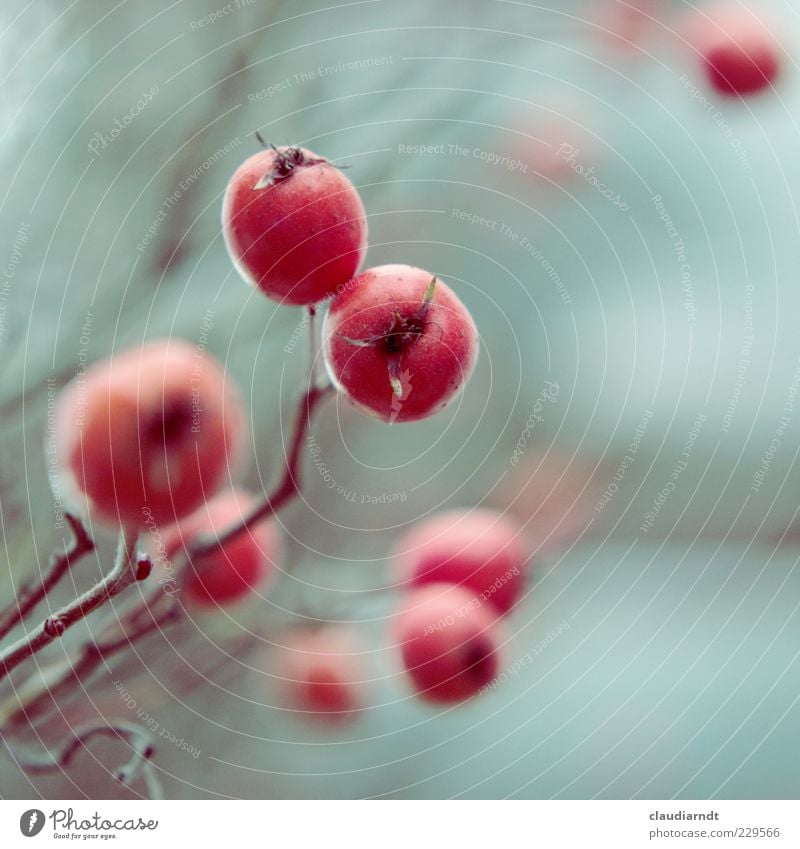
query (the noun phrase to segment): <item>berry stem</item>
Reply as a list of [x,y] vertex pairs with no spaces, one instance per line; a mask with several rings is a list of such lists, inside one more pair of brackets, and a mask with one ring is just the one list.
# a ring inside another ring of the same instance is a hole
[[115,563],[111,571],[90,589],[50,616],[29,634],[24,635],[0,654],[0,680],[4,679],[20,664],[63,635],[70,626],[83,619],[138,580],[145,570],[140,570],[135,554],[139,531],[134,528],[123,528],[120,532],[120,538]]
[[276,513],[299,494],[299,478],[301,451],[305,433],[316,409],[324,398],[333,393],[333,386],[329,383],[317,386],[312,380],[307,390],[301,397],[298,402],[294,427],[285,464],[283,475],[278,485],[237,522],[227,529],[213,536],[205,535],[199,536],[187,550],[190,559],[208,554],[223,546],[237,536],[247,531],[264,519]]
[[[59,661],[48,667],[39,667],[34,676],[21,684],[8,701],[0,705],[0,729],[9,728],[23,721],[30,723],[45,712],[48,705],[53,705],[62,693],[68,693],[75,683],[85,687],[87,679],[101,664],[139,640],[178,621],[181,616],[181,609],[173,597],[165,595],[159,588],[152,599],[141,602],[124,618],[124,623],[114,623],[107,633],[84,643],[76,658]],[[157,605],[161,598],[167,599],[163,610],[158,610]]]
[[80,519],[66,512],[64,517],[70,527],[73,542],[68,547],[65,540],[63,553],[54,552],[51,556],[47,569],[40,577],[39,581],[30,580],[21,586],[12,604],[0,614],[0,640],[4,637],[27,617],[33,610],[61,580],[73,564],[95,549],[95,544]]
[[92,738],[100,736],[113,737],[126,742],[132,753],[130,760],[114,772],[115,777],[125,786],[130,786],[140,775],[145,781],[151,798],[163,798],[158,781],[150,765],[150,760],[155,752],[153,737],[141,727],[118,719],[112,724],[94,724],[75,729],[71,737],[57,747],[40,753],[18,750],[3,738],[5,745],[18,766],[30,773],[43,773],[63,770],[68,767],[76,754],[83,749]]
[[317,385],[321,386],[325,381],[324,371],[320,368],[322,362],[322,357],[320,352],[321,344],[321,330],[317,317],[317,307],[314,305],[307,307],[308,319],[308,324],[310,375],[310,381],[312,385]]

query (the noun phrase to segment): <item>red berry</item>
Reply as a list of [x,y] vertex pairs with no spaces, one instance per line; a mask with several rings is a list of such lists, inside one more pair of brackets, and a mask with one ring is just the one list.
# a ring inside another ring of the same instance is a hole
[[440,703],[460,702],[477,694],[495,678],[499,669],[499,637],[495,613],[477,600],[473,594],[460,587],[440,583],[427,585],[411,591],[403,610],[398,614],[394,626],[394,636],[400,647],[404,666],[416,692],[424,699]]
[[[217,607],[235,602],[249,595],[278,561],[279,540],[274,523],[265,520],[248,531],[243,531],[221,546],[206,554],[193,557],[178,581],[188,601],[202,607]],[[187,549],[198,536],[222,532],[239,520],[255,503],[255,496],[238,490],[230,490],[219,494],[165,534],[164,544],[167,558],[174,561],[184,556]]]
[[690,15],[686,30],[686,38],[690,46],[701,55],[710,84],[721,94],[728,96],[746,96],[760,92],[776,82],[781,69],[780,48],[777,39],[766,25],[745,8],[733,3],[724,2]]
[[384,421],[405,422],[426,418],[446,406],[470,377],[478,355],[478,334],[470,314],[449,287],[428,272],[405,265],[386,265],[367,270],[353,280],[332,301],[323,330],[325,360],[332,379],[351,401]]
[[524,568],[526,556],[520,529],[516,523],[489,509],[446,511],[416,525],[400,540],[396,556],[398,579],[416,586],[437,582],[456,584],[476,595],[481,602],[491,603],[502,614],[507,613],[517,601],[525,582]]
[[301,630],[289,634],[280,649],[274,673],[280,677],[286,701],[293,710],[305,714],[305,718],[315,719],[326,724],[341,724],[354,719],[361,706],[363,676],[357,642],[352,632],[343,627],[327,626],[320,628]]
[[208,354],[180,340],[151,342],[94,365],[65,388],[57,403],[57,455],[67,488],[77,499],[82,492],[92,512],[103,521],[139,526],[152,522],[168,525],[195,509],[221,485],[242,442],[246,425],[239,393],[218,363]]
[[365,210],[356,189],[342,172],[317,155],[303,148],[287,147],[262,151],[248,158],[232,176],[225,193],[222,216],[223,233],[230,256],[244,279],[257,286],[269,297],[287,304],[308,305],[324,300],[355,275],[365,255],[367,246],[367,227]]

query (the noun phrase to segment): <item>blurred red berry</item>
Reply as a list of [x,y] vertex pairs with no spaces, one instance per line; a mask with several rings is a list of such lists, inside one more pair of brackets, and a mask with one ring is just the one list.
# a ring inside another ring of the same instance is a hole
[[716,91],[725,96],[746,96],[755,94],[769,87],[777,81],[781,71],[780,47],[776,37],[764,21],[755,16],[750,10],[735,3],[723,2],[691,12],[686,23],[685,36],[688,43],[700,56],[710,83]]
[[409,594],[394,623],[393,634],[401,652],[403,665],[417,694],[423,699],[438,703],[457,703],[475,696],[497,676],[499,669],[499,635],[496,613],[490,605],[483,604],[468,590],[447,584],[437,583],[417,588]]
[[605,520],[612,507],[595,509],[605,485],[605,476],[613,477],[615,469],[596,469],[597,462],[588,455],[571,454],[566,450],[549,447],[547,451],[533,450],[519,458],[492,494],[492,502],[507,515],[512,516],[525,526],[526,533],[535,551],[542,552],[569,545],[595,521]]
[[168,525],[195,509],[221,485],[244,438],[245,418],[238,390],[219,364],[206,352],[180,340],[158,340],[124,352],[90,367],[84,375],[73,380],[58,397],[57,408],[57,455],[67,490],[84,493],[92,511],[100,520],[141,527],[151,521]]
[[362,705],[362,672],[358,644],[353,633],[348,628],[337,626],[298,630],[288,635],[280,647],[274,673],[280,677],[286,703],[306,719],[313,719],[325,724],[337,725],[353,720]]
[[596,30],[603,41],[621,57],[645,56],[646,43],[654,28],[658,17],[666,11],[667,5],[666,0],[602,0],[598,4]]
[[490,509],[446,511],[418,523],[400,539],[395,558],[399,581],[416,586],[437,582],[456,584],[476,595],[482,601],[490,602],[501,614],[507,614],[519,597],[524,586],[526,554],[520,529],[515,522]]
[[[215,607],[233,603],[249,595],[277,564],[279,557],[279,540],[274,521],[262,521],[249,530],[241,532],[219,547],[205,554],[193,556],[176,581],[188,602],[203,607]],[[239,490],[231,490],[220,493],[176,526],[165,532],[164,543],[167,558],[174,562],[184,557],[192,542],[202,535],[212,538],[240,520],[256,501],[255,496]]]

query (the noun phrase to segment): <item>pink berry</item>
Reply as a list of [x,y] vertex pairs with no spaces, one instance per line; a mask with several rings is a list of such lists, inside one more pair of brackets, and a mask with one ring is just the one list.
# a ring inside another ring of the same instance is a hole
[[[274,522],[264,521],[247,531],[243,531],[220,547],[206,554],[193,557],[178,580],[188,602],[201,607],[224,606],[238,601],[252,593],[279,560],[279,540]],[[218,494],[210,501],[165,534],[164,543],[167,559],[173,562],[182,560],[192,542],[202,535],[214,536],[240,520],[256,501],[254,495],[238,490],[230,490]]]
[[367,246],[367,227],[365,210],[356,189],[342,172],[309,150],[296,147],[263,150],[247,159],[232,176],[225,193],[222,217],[223,235],[232,260],[243,277],[273,299],[287,304],[308,305],[324,300],[355,274],[365,255]]
[[460,587],[438,583],[417,588],[410,593],[403,608],[396,618],[393,629],[394,637],[400,648],[404,667],[415,690],[421,698],[438,703],[453,703],[463,701],[477,694],[497,676],[499,669],[499,637],[495,612],[481,604],[472,593]]
[[220,365],[208,354],[180,340],[151,342],[94,365],[67,386],[56,402],[57,455],[67,489],[77,499],[82,492],[92,512],[103,521],[139,526],[152,522],[168,525],[195,509],[221,485],[244,438],[245,420],[239,393]]
[[476,595],[480,601],[492,604],[503,615],[513,607],[524,587],[526,556],[520,529],[515,522],[490,509],[445,511],[415,525],[400,541],[395,559],[399,580],[418,587],[435,581],[456,584]]
[[298,630],[288,635],[280,649],[274,673],[280,678],[286,704],[309,719],[315,719],[321,723],[338,725],[353,720],[362,705],[363,676],[358,644],[353,633],[345,627],[326,626],[321,628]]
[[710,83],[718,93],[728,96],[744,96],[756,94],[776,82],[781,70],[780,47],[776,37],[763,21],[754,16],[748,9],[731,2],[722,2],[690,14],[686,27],[686,41],[701,56]]
[[535,183],[536,192],[540,192],[551,184],[562,186],[586,176],[586,172],[602,165],[605,150],[598,142],[605,128],[589,99],[559,93],[559,97],[543,94],[534,110],[509,117],[509,125],[514,128],[509,152],[512,159],[518,160],[528,167],[513,177],[518,181],[524,177]]
[[596,29],[601,39],[621,57],[640,55],[644,57],[647,37],[653,29],[660,14],[664,12],[666,5],[665,0],[602,0],[598,5],[598,17]]
[[403,265],[387,265],[369,269],[354,279],[332,301],[323,329],[325,361],[334,383],[352,402],[381,419],[392,422],[408,422],[426,418],[447,405],[469,378],[474,368],[478,352],[478,334],[470,314],[449,287],[427,271]]
[[602,153],[586,123],[587,113],[585,110],[581,119],[584,123],[574,121],[565,116],[551,115],[546,116],[529,129],[530,134],[536,140],[527,140],[518,146],[521,159],[526,159],[530,163],[532,174],[559,185],[564,185],[579,176],[602,158]]
[[595,522],[604,522],[616,504],[604,504],[601,500],[607,477],[610,481],[616,469],[599,468],[596,459],[587,454],[572,454],[566,450],[549,447],[546,451],[532,449],[519,457],[501,483],[493,492],[493,503],[524,525],[535,552],[542,553],[570,545]]

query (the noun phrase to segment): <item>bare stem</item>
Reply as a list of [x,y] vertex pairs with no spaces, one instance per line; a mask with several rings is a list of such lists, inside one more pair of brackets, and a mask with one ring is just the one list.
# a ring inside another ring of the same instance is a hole
[[[46,749],[42,752],[19,751],[4,739],[6,746],[19,767],[30,773],[43,773],[67,769],[76,754],[84,749],[92,738],[100,736],[114,737],[128,743],[132,751],[131,759],[114,772],[114,777],[124,785],[130,786],[148,765],[155,752],[155,748],[152,736],[141,727],[119,719],[112,724],[93,724],[74,730],[71,737],[54,749]],[[145,778],[149,791],[151,787],[152,775]]]
[[115,563],[109,574],[84,593],[49,617],[30,633],[23,636],[0,654],[0,681],[22,663],[46,646],[62,636],[71,625],[83,619],[96,609],[125,590],[129,585],[148,576],[150,569],[150,560],[136,563],[135,548],[139,531],[135,529],[123,529],[120,533],[120,540]]
[[308,314],[309,365],[310,381],[311,385],[322,386],[327,382],[321,351],[321,325],[317,316],[317,307],[313,305],[307,308]]
[[0,640],[4,637],[15,627],[23,621],[60,581],[72,565],[95,548],[95,543],[89,535],[80,519],[66,512],[63,516],[69,525],[72,535],[72,543],[60,554],[54,552],[51,556],[47,569],[38,581],[30,580],[19,589],[13,602],[0,616]]
[[162,785],[152,764],[148,761],[143,763],[141,770],[142,776],[148,792],[148,796],[150,800],[163,800],[165,797]]
[[[101,664],[139,640],[180,620],[181,609],[175,601],[159,591],[152,601],[138,606],[129,614],[122,628],[118,627],[108,629],[107,634],[84,643],[76,659],[62,660],[49,667],[39,670],[39,674],[23,683],[6,703],[0,705],[0,728],[10,728],[24,720],[29,723],[40,717],[62,694],[68,693],[76,683],[85,686],[87,680]],[[160,596],[168,598],[161,611],[156,608]]]
[[267,517],[276,513],[299,494],[299,478],[301,451],[305,434],[316,408],[323,399],[334,391],[330,384],[316,385],[313,381],[298,403],[294,427],[285,461],[284,473],[278,485],[238,521],[228,528],[216,534],[199,536],[189,547],[187,552],[190,558],[205,555],[223,546],[238,535],[247,531]]

